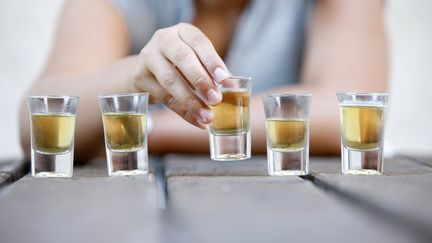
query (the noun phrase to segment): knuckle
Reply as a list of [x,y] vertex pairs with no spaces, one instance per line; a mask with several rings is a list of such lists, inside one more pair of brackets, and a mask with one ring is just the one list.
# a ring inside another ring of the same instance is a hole
[[168,95],[164,97],[163,100],[164,104],[169,107],[171,108],[175,106],[177,104],[177,100],[172,96],[170,95]]
[[203,64],[208,67],[212,68],[214,67],[215,69],[218,65],[218,61],[217,63],[218,57],[215,55],[210,55],[205,58],[202,58],[205,60],[202,60]]
[[217,67],[221,67],[224,66],[224,62],[220,59],[218,55],[212,54],[208,56],[204,56],[201,61],[202,63],[206,68],[208,70],[214,71]]
[[189,114],[191,114],[186,110],[181,110],[180,112],[179,110],[179,115],[183,117],[188,120],[190,116]]
[[183,22],[181,22],[177,24],[177,28],[178,27],[182,29],[189,28],[193,25]]
[[154,37],[158,40],[160,41],[164,41],[164,40],[168,39],[168,36],[171,32],[170,28],[164,28],[156,30],[153,36]]
[[190,95],[186,97],[184,101],[184,102],[186,106],[186,107],[191,108],[195,107],[199,103],[193,95]]
[[191,112],[187,110],[185,110],[183,114],[183,118],[187,121],[192,124],[196,124],[196,115],[195,115]]
[[144,56],[147,54],[147,51],[145,47],[143,48],[142,48],[139,54],[139,56],[143,57]]
[[190,44],[192,48],[196,48],[209,42],[206,36],[202,34],[194,34],[189,44]]
[[174,58],[174,62],[182,62],[188,58],[190,54],[190,50],[184,47],[180,47],[175,51]]
[[160,82],[161,82],[161,83],[164,87],[168,87],[169,88],[175,85],[175,84],[177,80],[177,78],[175,74],[169,73],[164,75],[163,75]]
[[203,86],[203,84],[205,84],[207,80],[206,78],[202,76],[198,76],[198,78],[196,78],[193,82],[193,86],[198,87]]
[[138,55],[139,61],[139,62],[141,65],[145,65],[149,63],[147,60],[152,59],[150,58],[156,55],[154,54],[157,54],[156,50],[153,43],[149,43],[143,48],[142,48]]
[[166,34],[166,29],[159,29],[155,31],[154,36],[156,37],[160,37],[164,36],[165,32]]
[[154,36],[160,36],[163,31],[163,29],[158,29],[154,32]]

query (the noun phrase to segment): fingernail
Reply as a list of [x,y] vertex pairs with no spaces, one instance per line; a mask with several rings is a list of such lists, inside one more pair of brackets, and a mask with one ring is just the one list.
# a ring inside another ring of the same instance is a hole
[[211,122],[213,119],[213,113],[206,109],[202,108],[199,110],[199,114],[201,123],[207,124]]
[[207,98],[210,105],[214,105],[220,102],[222,98],[222,94],[220,92],[213,89],[209,89],[211,90],[208,90],[207,94]]
[[220,82],[224,80],[229,76],[227,72],[223,69],[221,67],[217,67],[214,72],[214,73],[216,80],[214,81]]

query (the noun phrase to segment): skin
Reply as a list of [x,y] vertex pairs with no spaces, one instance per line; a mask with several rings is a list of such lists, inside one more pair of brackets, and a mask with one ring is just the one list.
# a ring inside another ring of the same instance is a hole
[[[191,24],[180,24],[156,31],[139,55],[128,56],[129,44],[127,26],[119,12],[103,0],[75,0],[65,3],[50,58],[40,76],[29,90],[27,95],[45,94],[76,95],[81,96],[76,119],[75,155],[77,161],[86,161],[101,155],[104,146],[102,122],[96,96],[102,94],[146,91],[151,93],[151,102],[162,102],[173,111],[158,111],[153,114],[155,125],[149,137],[149,151],[155,153],[182,152],[195,153],[208,152],[208,133],[203,128],[212,121],[213,115],[207,104],[213,105],[221,102],[221,95],[211,80],[220,80],[230,74],[222,60],[227,51],[240,15],[247,4],[246,0],[226,1],[196,1],[196,17]],[[278,87],[267,92],[253,95],[251,99],[252,143],[254,152],[265,152],[265,123],[261,97],[270,93],[313,93],[310,150],[312,154],[331,155],[340,153],[339,128],[339,110],[335,93],[348,91],[357,92],[384,92],[387,87],[387,50],[382,12],[382,2],[377,0],[350,1],[342,0],[317,0],[307,26],[306,44],[299,85]],[[29,115],[24,100],[20,112],[21,143],[25,154],[29,158],[30,146]],[[182,79],[181,75],[200,92],[204,100],[197,99]]]

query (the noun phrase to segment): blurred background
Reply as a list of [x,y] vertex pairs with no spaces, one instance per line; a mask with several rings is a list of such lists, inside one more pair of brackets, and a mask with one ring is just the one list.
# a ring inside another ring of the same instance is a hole
[[[390,88],[391,98],[387,120],[385,147],[387,155],[398,153],[413,155],[432,155],[432,108],[432,29],[430,25],[432,21],[432,0],[386,0],[385,14],[390,46],[391,72]],[[0,112],[0,160],[21,157],[18,134],[18,106],[22,99],[24,92],[41,70],[47,57],[54,33],[56,21],[59,15],[63,0],[40,0],[36,1],[20,0],[0,0]]]

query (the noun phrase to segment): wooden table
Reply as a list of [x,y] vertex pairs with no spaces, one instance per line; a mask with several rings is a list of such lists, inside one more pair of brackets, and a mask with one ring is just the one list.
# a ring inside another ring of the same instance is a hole
[[266,157],[257,155],[252,160],[233,162],[212,162],[205,156],[168,155],[162,158],[153,157],[150,163],[152,175],[107,178],[105,164],[101,161],[86,167],[75,168],[73,179],[37,179],[27,175],[12,183],[26,167],[25,163],[13,162],[0,165],[0,242],[158,242],[338,242],[432,242],[432,160],[427,158],[411,158],[403,156],[386,159],[383,176],[346,176],[340,174],[340,158],[327,158],[313,157],[310,163],[311,175],[304,177],[270,177],[266,175]]

